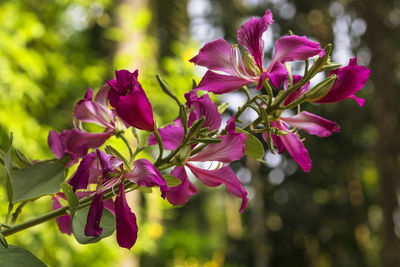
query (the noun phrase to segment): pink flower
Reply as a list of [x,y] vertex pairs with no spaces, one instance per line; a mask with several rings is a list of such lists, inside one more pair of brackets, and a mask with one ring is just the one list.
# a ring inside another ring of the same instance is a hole
[[[208,145],[199,153],[188,158],[186,162],[182,163],[184,166],[180,167],[176,167],[172,170],[171,174],[181,180],[181,184],[172,188],[166,192],[166,197],[169,202],[174,205],[181,205],[185,203],[189,200],[190,196],[197,193],[197,189],[189,180],[186,171],[186,167],[204,184],[210,187],[215,187],[224,184],[230,193],[237,197],[242,198],[242,204],[240,210],[241,213],[247,205],[247,193],[236,175],[228,165],[233,161],[238,160],[244,156],[244,143],[246,139],[245,133],[235,133],[234,119],[231,119],[227,128],[228,132],[225,136],[218,137],[222,142]],[[197,162],[213,162],[219,162],[220,167],[212,170],[199,168],[194,164]],[[176,138],[172,135],[161,136],[169,143],[177,143]]]
[[123,173],[122,161],[115,157],[105,153],[97,149],[96,151],[86,155],[82,160],[75,173],[68,181],[75,191],[78,189],[87,189],[90,184],[98,184],[98,186],[91,204],[85,228],[85,234],[89,236],[99,236],[102,232],[100,225],[100,221],[102,216],[105,203],[102,198],[105,191],[113,187],[119,183],[120,184],[116,199],[114,203],[114,207],[117,225],[117,238],[118,244],[122,247],[130,249],[136,241],[137,233],[136,217],[131,211],[126,202],[124,188],[124,180],[126,179],[140,186],[149,187],[160,186],[163,198],[169,189],[160,172],[146,159],[140,159],[135,161],[133,170],[127,173]]
[[142,130],[153,131],[154,129],[154,124],[152,107],[142,87],[137,79],[138,75],[138,70],[132,73],[126,70],[115,71],[117,78],[107,82],[111,88],[108,94],[110,105],[115,108],[118,115],[123,121],[127,127],[132,126]]
[[315,102],[320,103],[329,103],[341,101],[346,99],[351,98],[355,99],[360,106],[363,106],[365,100],[357,97],[353,94],[360,90],[366,83],[369,77],[370,70],[363,66],[357,65],[357,57],[355,57],[351,59],[350,58],[348,66],[346,66],[330,72],[329,76],[330,75],[336,74],[337,78],[332,87],[330,91],[323,97]]
[[[321,57],[324,53],[324,50],[320,48],[319,43],[313,42],[304,37],[294,35],[283,37],[276,42],[274,56],[267,69],[264,69],[262,64],[264,55],[264,41],[261,39],[263,34],[274,21],[270,10],[266,10],[265,15],[260,18],[254,18],[242,25],[241,29],[237,32],[238,41],[240,45],[247,49],[251,56],[253,63],[247,63],[243,60],[238,46],[231,46],[223,39],[218,39],[212,42],[207,43],[204,47],[200,49],[199,54],[189,61],[209,69],[196,89],[200,90],[204,90],[219,94],[235,91],[246,85],[253,83],[257,84],[256,89],[261,89],[264,79],[278,80],[287,77],[287,71],[283,63],[296,60],[304,60],[308,58],[319,54]],[[220,74],[213,71],[225,72],[225,74]]]
[[[83,99],[76,104],[74,112],[74,122],[75,128],[71,130],[64,130],[58,134],[53,130],[49,132],[48,141],[50,149],[59,160],[67,153],[70,157],[70,161],[65,165],[70,166],[76,163],[81,158],[85,156],[90,148],[96,148],[102,145],[110,137],[115,134],[115,111],[109,109],[106,102],[109,89],[109,86],[103,86],[97,94],[93,102],[93,90],[89,88]],[[100,133],[88,133],[82,126],[82,122],[92,123],[105,127],[104,132]]]
[[[309,172],[312,166],[312,163],[308,152],[300,138],[295,133],[291,132],[288,126],[289,125],[296,128],[301,129],[310,134],[316,135],[320,137],[326,137],[330,135],[334,132],[339,132],[340,128],[336,123],[310,113],[303,111],[297,115],[288,117],[281,117],[280,120],[271,122],[271,126],[276,127],[278,130],[290,132],[286,135],[281,135],[279,136],[271,134],[274,144],[278,148],[278,152],[281,153],[286,149],[293,158],[305,172]],[[266,141],[268,136],[268,135],[264,132],[263,136]]]

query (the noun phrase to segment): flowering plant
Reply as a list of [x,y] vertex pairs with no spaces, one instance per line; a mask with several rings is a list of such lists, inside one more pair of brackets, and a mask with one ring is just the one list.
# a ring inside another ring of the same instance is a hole
[[[161,196],[173,205],[184,205],[197,191],[195,184],[189,179],[188,170],[205,186],[216,187],[223,184],[231,194],[241,199],[240,213],[246,208],[248,201],[247,193],[241,182],[229,165],[246,155],[260,161],[264,156],[264,147],[256,135],[262,136],[271,152],[276,148],[279,154],[287,151],[305,172],[310,171],[312,165],[310,157],[298,130],[324,138],[341,129],[336,123],[306,111],[300,111],[300,105],[305,102],[330,103],[352,98],[362,107],[364,100],[353,95],[365,85],[369,75],[369,70],[357,64],[357,58],[351,58],[348,66],[342,67],[330,60],[331,44],[322,49],[319,44],[302,36],[291,34],[276,41],[274,56],[266,68],[263,64],[264,46],[262,35],[274,21],[270,10],[266,10],[264,17],[249,19],[237,33],[238,45],[229,45],[223,38],[208,43],[189,61],[209,69],[198,85],[185,94],[186,103],[181,103],[165,80],[157,74],[158,82],[163,90],[179,107],[179,113],[173,122],[160,128],[154,120],[152,107],[139,81],[139,71],[120,70],[115,72],[115,78],[106,82],[96,95],[90,87],[84,98],[77,103],[73,115],[74,128],[58,132],[51,130],[48,136],[48,144],[55,157],[51,160],[30,162],[20,151],[12,148],[12,135],[9,149],[2,153],[2,161],[7,172],[7,189],[9,204],[9,211],[4,223],[0,225],[0,241],[9,250],[23,249],[7,245],[6,236],[55,218],[61,232],[75,237],[82,244],[97,242],[115,231],[119,246],[129,249],[135,244],[138,232],[136,217],[128,205],[125,194],[133,190],[156,187],[160,188]],[[209,93],[226,94],[239,90],[243,91],[247,100],[223,126],[221,115],[226,110],[226,105],[217,106],[210,98]],[[43,196],[51,196],[54,210],[42,216],[19,224],[14,224],[24,205]],[[129,158],[125,158],[119,151],[107,143],[111,136],[119,138],[125,143],[129,151]],[[145,146],[157,145],[158,153],[154,162],[138,157]],[[254,110],[258,116],[242,129],[235,124],[241,122],[241,115],[248,109]],[[291,70],[292,61],[304,61],[304,73],[296,76]],[[329,72],[326,78],[311,87],[311,81],[317,73]],[[128,129],[132,130],[139,147],[133,147],[127,137]],[[146,131],[150,134],[146,142],[142,142],[138,130]],[[287,116],[283,111],[298,107],[297,115]],[[103,129],[96,132],[89,131],[88,124],[95,124]],[[204,163],[218,163],[216,168],[203,169]],[[75,173],[68,177],[67,170],[78,163]],[[254,86],[255,90],[251,93],[248,86]],[[13,162],[13,152],[17,158]],[[243,55],[239,46],[244,48]]]

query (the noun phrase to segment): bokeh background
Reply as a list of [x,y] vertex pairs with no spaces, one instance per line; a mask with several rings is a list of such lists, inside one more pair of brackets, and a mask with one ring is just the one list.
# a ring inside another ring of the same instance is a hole
[[[28,249],[50,266],[250,266],[265,267],[308,266],[313,267],[374,266],[391,267],[400,266],[399,154],[400,150],[399,126],[400,50],[400,1],[305,0],[94,0],[1,0],[0,5],[0,147],[6,149],[10,132],[14,132],[15,145],[32,159],[43,159],[52,157],[47,145],[47,134],[50,129],[72,128],[71,116],[74,105],[90,87],[97,89],[112,76],[115,69],[139,70],[139,79],[152,103],[160,125],[168,123],[179,114],[176,105],[162,93],[156,82],[155,73],[162,73],[180,97],[191,88],[193,76],[198,82],[205,71],[187,62],[204,43],[222,37],[232,43],[236,43],[236,30],[252,16],[262,16],[267,8],[272,10],[275,22],[264,36],[266,44],[266,62],[271,58],[274,42],[290,30],[318,41],[323,45],[334,43],[333,60],[346,65],[350,57],[358,55],[358,62],[371,69],[371,79],[358,95],[368,100],[362,109],[352,100],[326,105],[305,105],[306,109],[338,123],[342,129],[340,133],[327,138],[308,136],[305,142],[313,161],[313,170],[304,174],[287,154],[281,156],[267,153],[264,164],[247,159],[236,162],[232,166],[245,185],[250,197],[249,205],[242,215],[238,213],[239,201],[228,194],[224,188],[216,189],[204,188],[184,206],[174,208],[159,197],[159,192],[130,195],[130,203],[139,218],[139,240],[131,251],[119,248],[113,235],[97,244],[79,245],[73,238],[59,233],[54,220],[10,237],[8,242]],[[25,207],[19,222],[51,210],[51,198],[44,198]],[[0,188],[0,217],[4,218],[7,211],[6,193]],[[234,109],[240,102],[240,97],[232,93],[219,101],[229,101]],[[0,181],[4,183],[4,171],[0,170]]]

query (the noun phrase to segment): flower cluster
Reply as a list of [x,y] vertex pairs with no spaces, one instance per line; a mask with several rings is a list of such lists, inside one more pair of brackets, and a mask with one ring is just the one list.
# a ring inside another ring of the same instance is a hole
[[[299,106],[304,102],[331,103],[353,98],[362,106],[365,101],[353,95],[365,85],[369,75],[369,70],[357,64],[357,58],[350,59],[349,66],[342,67],[330,61],[331,45],[321,48],[319,44],[302,36],[293,35],[285,36],[276,41],[274,55],[268,66],[264,68],[264,43],[262,35],[274,21],[269,9],[262,18],[251,18],[237,33],[238,45],[230,45],[223,38],[206,44],[190,62],[208,68],[208,70],[197,87],[185,94],[186,103],[182,104],[163,80],[159,80],[161,86],[179,105],[179,114],[173,122],[161,128],[154,122],[152,107],[138,79],[138,70],[132,73],[127,70],[116,71],[116,78],[107,82],[94,97],[93,90],[89,88],[84,98],[76,104],[74,112],[74,129],[59,132],[51,131],[48,138],[49,147],[56,157],[68,168],[79,162],[77,169],[67,181],[79,203],[91,202],[84,230],[86,236],[100,237],[103,232],[101,222],[105,208],[115,216],[118,245],[130,249],[136,241],[138,229],[135,215],[128,206],[124,191],[144,187],[159,187],[163,198],[167,199],[172,205],[183,205],[198,191],[193,180],[189,179],[191,174],[206,186],[216,187],[223,184],[231,194],[241,199],[240,213],[247,207],[248,198],[246,190],[230,166],[233,161],[239,160],[246,154],[247,138],[251,135],[261,134],[272,152],[277,147],[279,154],[286,150],[305,172],[309,172],[312,166],[310,157],[297,130],[301,130],[324,138],[341,129],[336,123],[306,111],[300,112]],[[142,158],[136,159],[139,151],[133,152],[123,133],[130,127],[149,132],[148,146],[158,145],[158,156],[154,163]],[[222,128],[221,110],[211,99],[208,93],[221,94],[228,93],[242,89],[248,98]],[[113,135],[125,141],[131,152],[129,161],[117,151],[108,145],[102,152],[105,143]],[[72,212],[56,219],[62,233],[72,234],[75,230],[71,228],[74,217]],[[248,108],[255,110],[259,116],[239,131],[235,124],[240,121],[240,116]],[[293,74],[289,63],[294,61],[305,61],[303,76]],[[317,73],[330,71],[323,80],[311,89],[310,81]],[[53,196],[53,209],[61,208],[60,199],[69,200],[67,195],[60,192]],[[105,129],[101,132],[94,133],[87,130],[87,124],[95,124]],[[286,117],[284,111],[295,107],[299,110],[298,114]],[[254,85],[257,93],[253,98],[249,92],[248,85]],[[240,52],[239,44],[244,48],[244,54]]]

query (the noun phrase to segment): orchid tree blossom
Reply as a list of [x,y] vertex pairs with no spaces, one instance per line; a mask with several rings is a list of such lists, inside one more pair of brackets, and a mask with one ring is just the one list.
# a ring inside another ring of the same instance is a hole
[[132,73],[127,70],[115,71],[116,78],[106,82],[111,87],[108,96],[110,105],[115,108],[118,115],[120,117],[127,127],[132,126],[142,130],[153,131],[154,129],[154,123],[152,107],[141,85],[138,80],[138,70]]
[[[198,98],[196,91],[193,90],[185,94],[186,101],[186,106],[188,109],[192,109],[188,117],[188,122],[187,126],[191,127],[194,122],[202,117],[205,117],[204,127],[209,127],[210,131],[215,130],[220,128],[221,124],[221,117],[218,111],[216,104],[212,102],[209,96],[205,94]],[[184,129],[178,117],[174,122],[174,123],[158,129],[163,142],[164,148],[168,150],[173,150],[177,148],[182,142],[184,137]],[[148,141],[149,145],[153,145],[158,144],[153,134],[151,134]]]
[[[65,165],[70,166],[76,163],[81,158],[85,156],[90,148],[96,148],[100,146],[116,132],[115,123],[115,119],[116,113],[107,106],[107,98],[109,87],[107,86],[103,86],[96,95],[93,101],[93,90],[89,88],[83,99],[76,104],[74,112],[74,123],[75,127],[71,130],[64,130],[57,134],[54,130],[50,131],[48,138],[48,143],[51,150],[58,159],[60,159],[67,154],[70,156],[70,161]],[[82,122],[91,123],[104,127],[104,131],[100,133],[91,133],[86,131],[82,126]]]
[[329,103],[336,102],[344,100],[348,98],[352,98],[357,101],[360,106],[363,106],[365,100],[361,98],[356,97],[354,94],[361,89],[365,85],[369,78],[370,70],[363,66],[357,65],[357,56],[349,60],[348,66],[343,67],[333,71],[331,71],[329,75],[337,74],[337,79],[330,90],[325,96],[315,102],[320,103]]
[[134,166],[132,170],[128,172],[123,172],[123,162],[114,156],[105,153],[97,149],[96,152],[89,153],[83,158],[74,175],[68,181],[75,191],[79,189],[87,189],[90,184],[97,184],[97,188],[89,211],[88,218],[85,228],[85,234],[89,236],[99,236],[102,232],[100,225],[100,220],[102,216],[104,205],[103,196],[105,191],[119,184],[117,195],[114,205],[117,227],[117,242],[122,247],[130,249],[136,241],[137,235],[137,229],[136,218],[126,202],[124,187],[124,181],[127,180],[141,186],[149,187],[160,186],[162,197],[165,197],[166,191],[169,189],[160,172],[146,159],[139,159],[134,162]]
[[[181,181],[180,185],[171,188],[166,193],[166,197],[169,202],[174,205],[181,205],[187,202],[191,195],[197,194],[197,189],[189,180],[187,175],[186,168],[190,170],[200,181],[207,186],[214,187],[224,184],[229,192],[235,196],[242,198],[242,204],[240,210],[241,213],[247,205],[247,193],[236,175],[228,165],[233,161],[238,160],[244,156],[244,143],[246,139],[245,134],[235,132],[235,126],[234,118],[229,120],[227,128],[227,134],[217,138],[222,142],[208,145],[199,153],[190,157],[176,167],[171,171],[171,175],[175,176]],[[216,105],[211,101],[207,95],[198,98],[195,92],[193,91],[185,95],[188,101],[187,105],[193,108],[188,121],[189,125],[202,116],[206,118],[204,125],[213,129],[218,129],[221,123],[219,114]],[[172,150],[177,148],[183,139],[183,127],[170,125],[159,131],[160,135],[166,148]],[[219,167],[213,170],[200,168],[195,164],[199,162],[217,162]],[[149,145],[155,144],[154,137],[149,137]],[[173,134],[173,132],[182,134]]]
[[[209,68],[197,88],[199,90],[204,90],[219,94],[236,91],[242,87],[253,83],[257,84],[256,89],[261,89],[264,80],[269,79],[274,79],[275,76],[282,77],[287,77],[287,71],[283,63],[296,60],[304,60],[316,55],[323,56],[325,51],[320,48],[319,43],[308,40],[306,37],[294,35],[282,37],[275,44],[275,53],[272,60],[266,69],[263,67],[264,47],[263,34],[274,21],[270,10],[266,10],[264,16],[260,18],[256,18],[252,17],[249,21],[242,25],[241,29],[237,32],[238,43],[247,50],[250,56],[243,59],[238,46],[236,45],[231,46],[223,39],[218,39],[208,43],[200,50],[199,54],[192,58],[190,62]],[[222,71],[224,74],[217,73]]]
[[[307,150],[299,136],[290,129],[289,125],[297,129],[303,130],[309,134],[316,135],[320,137],[326,137],[330,135],[334,132],[340,132],[340,127],[335,122],[325,119],[309,112],[304,111],[296,115],[287,117],[280,117],[279,120],[271,122],[271,126],[276,128],[281,131],[287,132],[287,135],[277,135],[271,134],[275,146],[278,150],[278,153],[282,153],[286,149],[293,158],[305,172],[309,172],[312,166],[312,162]],[[264,139],[267,140],[268,136],[267,132],[263,134]]]

